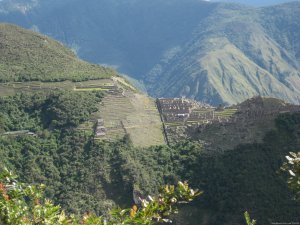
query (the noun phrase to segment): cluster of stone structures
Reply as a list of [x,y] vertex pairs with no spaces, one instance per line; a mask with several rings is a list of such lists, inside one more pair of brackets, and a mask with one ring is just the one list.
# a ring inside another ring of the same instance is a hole
[[161,99],[157,99],[157,105],[164,120],[166,122],[183,121],[190,116],[193,106],[191,102],[186,100],[187,99],[179,98],[173,98],[175,99],[167,98],[159,98]]
[[[171,144],[183,139],[190,138],[198,133],[205,133],[211,127],[219,127],[226,131],[228,127],[232,126],[241,129],[240,134],[247,133],[243,131],[244,127],[250,127],[257,122],[254,121],[265,120],[270,121],[276,118],[279,114],[293,112],[300,112],[300,106],[289,104],[277,99],[257,97],[254,97],[238,105],[229,107],[213,107],[207,104],[184,98],[158,98],[156,101],[156,105],[161,117],[166,143]],[[107,129],[104,125],[104,118],[102,117],[96,121],[95,134],[95,139],[110,139],[109,137],[114,135],[116,136],[120,133],[126,133],[124,126],[120,121],[132,113],[132,109],[128,108],[128,104],[130,104],[124,97],[124,92],[120,89],[116,88],[112,88],[108,90],[110,97],[105,100],[110,104],[113,102],[117,103],[118,110],[123,112],[118,114],[114,112],[108,112],[111,119],[112,120]]]
[[157,106],[162,116],[163,122],[169,124],[173,123],[185,125],[190,124],[198,124],[209,123],[215,121],[221,122],[228,118],[228,114],[232,115],[236,110],[235,108],[227,109],[226,110],[222,109],[218,109],[207,104],[198,102],[190,99],[182,98],[158,98],[157,101]]
[[162,121],[164,124],[164,130],[166,139],[169,144],[173,143],[175,139],[179,139],[186,138],[185,130],[189,126],[197,126],[198,124],[207,123],[215,118],[214,108],[206,104],[201,103],[190,99],[182,98],[160,98],[156,100],[158,110],[161,115]]
[[190,131],[196,131],[200,129],[206,129],[206,127],[211,125],[228,126],[231,124],[241,124],[253,123],[258,120],[273,120],[280,114],[285,113],[300,112],[300,106],[289,104],[277,99],[271,98],[254,97],[238,105],[225,108],[221,107],[217,108],[188,99],[182,98],[161,98],[157,99],[157,106],[161,115],[162,121],[164,124],[164,131],[168,143],[172,143],[182,139],[190,137]]
[[104,126],[104,120],[102,119],[98,119],[97,121],[96,130],[95,128],[95,133],[96,137],[101,137],[106,135],[106,128]]

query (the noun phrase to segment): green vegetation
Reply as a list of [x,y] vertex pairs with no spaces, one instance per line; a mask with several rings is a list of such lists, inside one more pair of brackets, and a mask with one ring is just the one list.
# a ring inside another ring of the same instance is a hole
[[64,92],[60,93],[56,93],[48,99],[46,103],[47,107],[43,113],[42,111],[42,116],[44,119],[44,124],[49,124],[49,127],[61,128],[70,127],[76,127],[83,122],[88,120],[93,112],[98,111],[98,104],[102,97],[102,93],[96,92],[95,93],[89,92],[85,93],[71,92]]
[[289,174],[288,182],[289,186],[289,188],[295,192],[297,200],[300,201],[300,152],[296,153],[292,152],[290,152],[290,156],[286,156],[287,162],[284,163],[282,167],[283,172],[284,171],[287,171]]
[[81,224],[100,225],[118,225],[122,224],[127,225],[151,225],[158,222],[169,222],[168,217],[172,214],[177,212],[175,205],[181,202],[187,203],[191,201],[196,197],[201,194],[201,192],[190,189],[187,183],[179,182],[177,186],[173,186],[167,185],[160,190],[160,195],[157,197],[148,196],[147,199],[140,199],[141,203],[140,207],[133,205],[133,207],[129,209],[117,209],[111,212],[110,218],[98,217],[92,214],[87,213],[80,218],[73,215],[69,217],[61,210],[60,206],[56,206],[49,200],[45,199],[43,193],[44,185],[36,186],[27,186],[18,182],[14,176],[9,171],[5,170],[0,175],[0,223],[8,225],[33,225],[37,224],[52,225],[77,225]]
[[244,215],[246,222],[247,225],[255,225],[256,224],[256,220],[251,220],[250,216],[248,212],[245,212]]
[[23,29],[13,25],[5,24],[0,24],[0,52],[0,82],[19,81],[63,81],[67,80],[76,81],[93,80],[107,78],[118,75],[112,69],[90,64],[79,59],[76,56],[71,50],[66,48],[61,44],[47,37],[28,30]]
[[[33,184],[45,183],[45,195],[59,205],[69,213],[79,215],[88,211],[98,216],[102,215],[107,216],[109,210],[118,206],[127,208],[132,206],[134,192],[144,197],[151,193],[157,195],[157,188],[167,183],[176,183],[180,180],[187,180],[194,186],[201,188],[204,192],[203,198],[196,200],[191,206],[180,206],[181,213],[172,219],[178,221],[185,221],[185,224],[197,224],[205,218],[210,224],[231,223],[244,223],[243,212],[248,210],[254,218],[264,224],[271,220],[282,221],[298,217],[300,205],[290,200],[291,193],[286,186],[284,181],[277,173],[287,152],[297,148],[299,142],[300,114],[283,114],[276,121],[276,129],[265,136],[263,143],[242,145],[233,150],[222,153],[216,151],[212,154],[197,142],[182,142],[170,147],[164,146],[156,146],[145,148],[134,148],[129,136],[109,142],[105,141],[95,141],[93,133],[78,129],[98,108],[93,107],[101,100],[101,93],[92,92],[57,91],[31,94],[24,93],[9,97],[1,98],[0,114],[2,135],[0,139],[0,163],[17,173],[22,183]],[[29,130],[37,135],[23,134],[5,134],[7,131]]]
[[58,91],[45,94],[40,93],[30,94],[21,93],[10,97],[0,97],[0,118],[1,122],[0,126],[0,130],[8,132],[8,131],[29,130],[34,132],[39,131],[43,131],[44,128],[49,128],[54,129],[76,127],[81,123],[89,119],[90,115],[94,112],[98,110],[97,104],[101,99],[103,94],[100,92],[90,92],[86,93],[65,91]]
[[[134,155],[137,150],[132,145],[128,138],[109,143],[100,141],[94,142],[94,132],[87,132],[77,129],[78,125],[89,119],[91,115],[98,107],[102,94],[98,92],[89,92],[57,91],[48,93],[24,93],[9,97],[1,98],[0,110],[1,126],[0,149],[1,163],[18,172],[22,181],[28,183],[43,183],[47,184],[46,195],[68,211],[74,213],[83,213],[85,209],[99,215],[111,208],[117,203],[121,205],[129,205],[133,188],[132,182],[127,177],[132,175],[123,171],[132,169],[130,155]],[[164,183],[163,178],[158,181],[155,179],[149,187],[152,191]],[[28,130],[36,135],[30,135],[26,132],[16,134],[9,131]]]
[[[262,224],[267,224],[268,220],[275,221],[282,221],[297,220],[300,204],[291,200],[292,193],[287,189],[283,178],[277,175],[286,154],[299,148],[300,114],[284,114],[279,116],[276,120],[276,127],[270,132],[265,135],[263,143],[259,144],[247,144],[241,145],[232,150],[221,154],[216,153],[212,156],[205,156],[199,157],[193,174],[189,180],[194,181],[202,181],[198,183],[193,182],[193,185],[197,185],[203,189],[205,194],[203,199],[205,203],[198,205],[199,210],[192,215],[195,215],[208,207],[210,207],[214,213],[213,223],[217,224],[221,221],[229,223],[233,223],[234,216],[238,217],[243,211],[248,210],[254,218]],[[202,219],[199,216],[198,220]]]

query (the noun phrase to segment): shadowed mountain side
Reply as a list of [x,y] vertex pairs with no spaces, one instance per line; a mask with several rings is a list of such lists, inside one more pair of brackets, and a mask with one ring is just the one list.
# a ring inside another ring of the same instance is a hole
[[56,2],[52,4],[45,2],[41,2],[40,5],[27,14],[22,21],[16,16],[11,17],[7,16],[2,17],[5,21],[7,18],[11,21],[30,28],[34,25],[41,32],[61,41],[77,51],[80,57],[91,62],[104,64],[114,66],[122,73],[129,74],[134,77],[140,79],[142,75],[148,72],[161,56],[163,52],[171,47],[184,44],[189,38],[197,24],[210,13],[217,4],[196,0],[186,0],[183,5],[181,0],[164,0],[144,1],[128,0],[124,1],[92,0],[84,4],[82,0],[77,0],[70,2],[60,3]]
[[[296,70],[294,70],[295,76],[288,77],[286,84],[281,82],[279,78],[274,77],[271,73],[257,65],[246,56],[235,46],[230,43],[226,40],[218,39],[210,39],[210,41],[215,43],[226,42],[223,47],[208,52],[200,58],[194,57],[188,58],[189,64],[180,65],[181,58],[174,60],[172,67],[167,67],[167,70],[162,72],[165,76],[158,78],[160,82],[155,81],[154,90],[150,89],[151,93],[156,95],[169,97],[174,96],[186,96],[214,104],[222,103],[231,104],[241,102],[246,99],[257,95],[266,96],[272,96],[283,99],[290,102],[299,102],[299,90],[293,87],[296,83],[291,82],[293,79],[300,80]],[[173,76],[174,73],[187,74],[181,77]],[[181,84],[181,88],[177,87]]]
[[[191,41],[182,48],[175,51],[171,48],[170,52],[175,54],[169,54],[144,77],[148,83],[149,91],[152,95],[161,96],[186,96],[213,104],[217,104],[221,103],[230,104],[241,102],[256,95],[277,97],[293,103],[299,103],[300,84],[299,67],[299,60],[292,51],[281,46],[277,41],[268,35],[269,33],[259,23],[261,15],[256,10],[232,5],[226,5],[218,8],[217,14],[212,15],[205,20],[197,29]],[[299,11],[299,4],[294,3],[298,8],[291,9],[292,4],[282,6],[288,8],[293,11]],[[293,48],[294,51],[298,48]]]
[[[296,2],[260,8],[256,8],[230,3],[216,3],[198,0],[176,1],[166,0],[142,1],[130,0],[122,1],[94,0],[84,3],[80,0],[55,2],[41,1],[29,10],[25,12],[13,10],[0,13],[0,20],[13,22],[49,35],[67,44],[81,57],[92,62],[110,65],[144,83],[150,94],[154,96],[165,97],[169,96],[176,97],[184,96],[207,102],[216,105],[220,103],[230,104],[241,102],[247,98],[258,95],[276,97],[294,103],[299,103],[300,81],[299,73],[300,55],[300,29],[299,25],[300,3]],[[30,1],[33,6],[35,1]]]

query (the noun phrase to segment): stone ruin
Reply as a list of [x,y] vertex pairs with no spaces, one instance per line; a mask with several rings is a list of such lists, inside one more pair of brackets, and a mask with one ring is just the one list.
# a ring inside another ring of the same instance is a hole
[[98,118],[96,127],[95,132],[95,136],[98,137],[102,137],[106,135],[106,128],[104,126],[104,121],[103,119],[99,119]]
[[236,126],[233,124],[244,124],[255,123],[255,121],[264,120],[274,120],[279,114],[286,113],[300,112],[300,106],[286,103],[284,101],[273,98],[253,97],[240,104],[226,108],[217,108],[188,99],[184,98],[161,98],[157,99],[157,106],[161,115],[164,125],[165,136],[169,143],[175,142],[184,138],[188,138],[191,131],[197,132],[204,131],[206,127],[211,125],[224,126]]
[[184,122],[189,118],[197,116],[195,115],[197,114],[193,113],[193,109],[195,109],[203,107],[207,107],[193,100],[191,100],[184,98],[161,98],[157,99],[157,106],[163,118],[164,122]]

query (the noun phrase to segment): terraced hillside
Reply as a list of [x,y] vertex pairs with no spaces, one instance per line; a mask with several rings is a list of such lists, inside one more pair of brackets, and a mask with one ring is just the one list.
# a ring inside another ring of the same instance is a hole
[[221,118],[225,118],[222,120],[213,120],[208,123],[204,123],[188,127],[187,136],[194,140],[199,140],[205,143],[207,149],[215,151],[222,151],[232,149],[241,144],[258,143],[262,143],[265,134],[275,128],[275,120],[280,114],[289,113],[300,112],[300,106],[287,103],[281,100],[270,98],[255,97],[244,101],[244,102],[233,107],[218,111],[215,111],[215,115]]
[[[80,125],[78,129],[96,135],[96,139],[115,140],[121,138],[126,134],[130,135],[135,146],[147,146],[164,144],[164,138],[162,130],[162,124],[154,101],[147,96],[137,92],[134,87],[121,77],[112,69],[82,61],[69,49],[65,47],[60,43],[45,36],[10,24],[0,24],[0,96],[6,96],[13,95],[20,92],[25,92],[65,90],[80,92],[101,91],[105,96],[102,103],[96,106],[100,111],[92,115],[90,120]],[[101,132],[102,136],[98,137]]]
[[94,131],[95,135],[95,140],[101,140],[114,141],[122,138],[126,135],[129,135],[135,147],[146,147],[165,144],[161,120],[154,99],[151,98],[139,92],[125,80],[120,77],[114,77],[111,79],[105,79],[96,81],[80,82],[74,86],[74,91],[86,91],[101,90],[105,92],[105,96],[99,106],[99,111],[93,115],[89,121],[81,125],[79,128],[88,132]]
[[114,140],[122,137],[126,134],[129,134],[135,146],[144,147],[155,145],[160,145],[165,144],[162,128],[162,124],[154,100],[142,94],[129,90],[117,90],[117,91],[109,93],[103,100],[100,108],[99,117],[104,120],[104,126],[106,130],[106,135],[99,138],[100,139]]
[[181,140],[189,139],[190,135],[187,131],[191,129],[194,129],[204,124],[216,123],[220,123],[229,121],[232,116],[237,112],[237,108],[233,107],[223,108],[216,108],[209,105],[198,102],[190,99],[180,98],[161,98],[157,99],[157,103],[162,119],[164,123],[164,128],[166,136],[167,141],[169,144],[173,144]]
[[79,82],[66,81],[58,82],[42,82],[38,81],[26,82],[12,82],[0,83],[0,96],[5,96],[12,95],[19,92],[26,92],[54,90],[62,90],[85,91],[108,91],[113,88],[114,88],[114,83],[113,85],[112,79],[98,79],[100,80],[95,80]]
[[255,97],[245,101],[240,104],[227,107],[213,107],[209,105],[200,103],[193,100],[181,98],[170,98],[164,99],[162,98],[157,100],[158,107],[163,119],[167,142],[173,144],[181,140],[189,139],[200,142],[205,145],[208,151],[222,151],[234,148],[240,144],[255,143],[260,143],[267,132],[273,129],[275,125],[274,120],[279,114],[286,113],[300,112],[300,106],[290,104],[274,98],[269,98]]
[[96,139],[113,141],[124,137],[124,135],[129,134],[135,146],[144,147],[165,144],[162,129],[162,125],[158,111],[155,104],[155,101],[142,93],[138,93],[134,87],[133,87],[120,77],[114,77],[111,79],[103,79],[79,82],[66,81],[60,82],[16,82],[0,83],[0,96],[5,96],[12,95],[19,92],[26,92],[58,90],[83,91],[102,91],[106,94],[99,106],[99,112],[95,113],[88,122],[80,125],[79,129],[83,130],[90,133],[93,133],[98,119],[103,119],[105,130],[104,135],[98,138],[96,134]]

